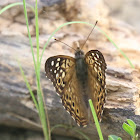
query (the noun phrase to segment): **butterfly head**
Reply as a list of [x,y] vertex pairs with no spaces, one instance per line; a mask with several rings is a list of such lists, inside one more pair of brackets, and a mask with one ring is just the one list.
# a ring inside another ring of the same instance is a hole
[[75,57],[76,59],[83,58],[84,57],[84,53],[81,49],[80,47],[81,45],[79,41],[77,41],[73,43],[73,48],[77,48],[75,50]]
[[85,57],[84,56],[84,52],[79,48],[81,47],[77,47],[77,49],[75,53],[75,57],[76,59],[81,58]]

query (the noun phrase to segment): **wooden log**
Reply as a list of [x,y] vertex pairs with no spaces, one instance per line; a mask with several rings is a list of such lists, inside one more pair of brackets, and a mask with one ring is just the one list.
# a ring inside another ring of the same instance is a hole
[[[7,37],[1,36],[0,39],[0,43],[1,49],[0,54],[1,58],[0,65],[0,111],[0,124],[5,125],[24,128],[34,130],[41,130],[41,128],[37,112],[30,98],[30,96],[26,87],[15,58],[18,58],[23,68],[31,86],[33,90],[36,90],[34,68],[31,53],[27,38],[18,36]],[[106,139],[108,135],[113,134],[120,136],[125,139],[129,138],[123,131],[121,127],[123,122],[127,119],[131,119],[135,121],[138,127],[138,133],[140,133],[139,129],[140,123],[140,116],[135,114],[137,109],[138,109],[137,102],[134,98],[138,96],[138,90],[135,82],[131,82],[134,80],[133,74],[133,70],[129,70],[122,68],[116,68],[110,65],[109,63],[106,74],[107,80],[107,100],[104,111],[103,118],[101,124],[101,128],[104,135]],[[98,139],[98,135],[94,124],[90,124],[90,126],[83,128],[79,128],[71,118],[70,116],[63,108],[59,98],[56,93],[50,81],[45,77],[44,64],[47,58],[54,55],[59,54],[64,54],[73,55],[66,49],[68,48],[63,49],[63,45],[61,48],[60,43],[52,42],[52,46],[46,50],[44,54],[43,59],[41,66],[41,83],[43,90],[48,111],[49,118],[51,126],[59,124],[72,125],[75,129],[79,130],[88,135],[91,139],[95,138]],[[52,132],[60,135],[80,137],[79,134],[72,129],[57,128]],[[103,53],[107,62],[111,63],[112,60],[108,60],[108,55],[114,55],[110,53],[106,47],[102,53]],[[66,38],[72,38],[73,35],[69,34]],[[126,61],[125,59],[121,61]]]

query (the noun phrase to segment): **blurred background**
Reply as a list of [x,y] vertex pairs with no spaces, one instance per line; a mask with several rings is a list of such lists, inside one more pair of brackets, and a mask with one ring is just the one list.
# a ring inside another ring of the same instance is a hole
[[108,13],[112,16],[120,20],[124,21],[134,27],[137,32],[140,32],[140,26],[138,21],[140,17],[140,15],[138,11],[139,11],[140,5],[140,1],[138,0],[122,0],[124,1],[120,0],[112,0],[114,1],[108,0],[104,0],[104,2],[107,6],[108,7],[110,12]]
[[[138,11],[139,11],[140,5],[140,1],[138,0],[122,0],[124,1],[120,0],[102,0],[103,1],[103,2],[107,7],[109,11],[109,15],[111,15],[113,17],[119,19],[117,20],[121,20],[129,24],[138,32],[140,32],[140,28],[139,23],[140,15]],[[58,3],[63,1],[65,0],[38,0],[40,3],[41,4],[45,6],[50,5],[50,6],[56,3]],[[9,3],[14,2],[21,2],[21,0],[4,0],[6,1],[1,1],[0,4],[1,7]],[[94,0],[94,2],[92,2],[93,3],[97,3],[101,0]],[[33,5],[34,1],[34,0],[31,2],[28,0],[27,1],[28,3],[32,3]],[[87,4],[91,5],[91,2],[92,1],[87,2]]]

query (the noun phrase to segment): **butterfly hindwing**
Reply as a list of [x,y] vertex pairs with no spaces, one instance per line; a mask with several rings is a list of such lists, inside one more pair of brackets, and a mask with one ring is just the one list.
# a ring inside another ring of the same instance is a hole
[[105,73],[106,65],[105,60],[101,52],[97,50],[92,50],[88,52],[87,53],[85,56],[85,60],[87,64],[88,68],[88,84],[90,88],[91,86],[90,91],[90,96],[93,102],[96,113],[99,120],[101,120],[101,116],[103,111],[103,106],[105,102],[106,91],[105,90]]
[[79,87],[79,82],[76,75],[76,71],[74,71],[73,75],[70,80],[66,89],[65,92],[61,98],[62,99],[62,103],[65,108],[70,114],[72,117],[76,122],[79,126],[86,126],[88,123],[87,112],[88,114],[86,106],[84,102],[84,100],[81,95],[81,89],[79,88],[80,86]]
[[75,65],[75,59],[71,57],[62,55],[57,55],[59,56],[55,56],[48,58],[45,64],[45,69],[46,75],[52,82],[55,88],[57,93],[61,96],[63,95],[65,88],[70,79],[72,75],[73,70]]

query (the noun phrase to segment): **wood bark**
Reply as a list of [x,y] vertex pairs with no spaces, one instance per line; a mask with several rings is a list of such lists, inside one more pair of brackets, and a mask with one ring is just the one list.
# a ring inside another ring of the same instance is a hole
[[[0,124],[5,125],[24,128],[34,130],[41,130],[41,128],[37,112],[32,102],[24,81],[21,75],[18,64],[15,58],[18,58],[25,72],[27,78],[31,84],[32,90],[36,90],[34,68],[30,49],[27,37],[21,37],[17,36],[13,37],[5,37],[1,36],[0,40],[2,48],[0,52],[1,57],[0,66],[0,114]],[[106,75],[107,89],[107,99],[101,124],[101,128],[105,137],[111,134],[114,134],[123,137],[128,138],[123,131],[121,127],[123,122],[127,119],[131,119],[135,121],[138,127],[138,132],[139,134],[140,116],[136,114],[139,108],[138,103],[138,88],[135,82],[133,82],[134,77],[133,70],[131,71],[126,70],[123,68],[116,68],[110,65],[107,69]],[[59,124],[72,125],[86,134],[91,138],[98,138],[97,132],[94,124],[92,124],[86,128],[79,128],[71,118],[70,116],[63,108],[59,98],[55,92],[51,82],[45,77],[44,64],[46,59],[50,56],[58,54],[58,50],[52,45],[52,47],[47,49],[45,52],[41,66],[41,83],[44,94],[51,126]],[[80,137],[77,133],[71,129],[58,128],[53,131],[53,133],[71,136],[76,135],[74,136]],[[103,53],[108,63],[107,55],[111,55],[108,50],[104,50]],[[63,54],[68,53],[67,49],[64,49]],[[68,55],[72,55],[70,51]],[[57,44],[55,41],[54,46]],[[66,133],[63,132],[66,131]]]

